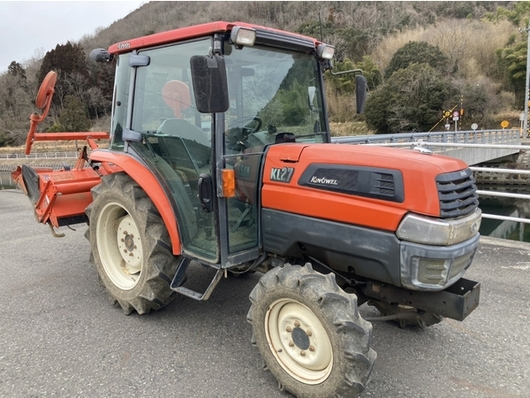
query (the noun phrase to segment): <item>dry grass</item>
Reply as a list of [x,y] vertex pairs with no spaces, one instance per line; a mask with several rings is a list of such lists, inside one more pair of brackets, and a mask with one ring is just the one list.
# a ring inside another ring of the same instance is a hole
[[446,20],[433,25],[422,26],[403,31],[384,38],[370,56],[382,71],[387,68],[395,52],[410,41],[424,41],[434,46],[438,46],[443,53],[448,57],[451,67],[458,66],[459,75],[469,78],[475,77],[478,68],[480,73],[487,76],[496,66],[495,49],[504,47],[508,39],[513,32],[513,26],[507,21],[501,21],[497,23],[483,23],[475,20]]
[[364,135],[372,135],[375,133],[366,127],[366,123],[357,121],[352,122],[336,123],[330,123],[330,131],[332,137],[351,136]]

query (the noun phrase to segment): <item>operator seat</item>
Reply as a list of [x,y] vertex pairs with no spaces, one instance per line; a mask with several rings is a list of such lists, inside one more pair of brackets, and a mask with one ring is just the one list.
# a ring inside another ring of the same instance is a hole
[[173,119],[166,119],[158,129],[157,134],[161,143],[161,151],[167,151],[166,154],[172,162],[178,163],[181,162],[188,163],[185,159],[191,157],[192,162],[196,168],[200,168],[209,163],[210,151],[210,142],[203,130],[183,119]]
[[165,102],[174,112],[175,118],[166,119],[160,126],[157,131],[161,150],[171,163],[176,166],[189,167],[191,163],[198,173],[200,168],[209,163],[210,151],[210,141],[206,134],[203,130],[182,118],[181,111],[187,109],[191,104],[191,100],[189,87],[185,83],[175,80],[171,80],[166,83],[163,88],[162,93]]

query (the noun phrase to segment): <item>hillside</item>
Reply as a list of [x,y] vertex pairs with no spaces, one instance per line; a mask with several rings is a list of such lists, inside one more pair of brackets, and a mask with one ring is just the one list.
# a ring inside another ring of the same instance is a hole
[[[244,21],[296,32],[320,38],[336,46],[336,66],[339,70],[351,66],[362,68],[369,81],[371,94],[388,90],[393,77],[385,76],[394,55],[409,42],[424,42],[439,49],[444,57],[443,66],[435,73],[446,96],[441,97],[432,114],[440,115],[445,108],[451,108],[466,93],[466,107],[477,121],[486,128],[496,127],[498,117],[508,118],[516,122],[525,85],[519,86],[520,76],[509,72],[513,65],[514,54],[520,56],[525,37],[516,29],[524,24],[530,13],[530,7],[515,2],[150,2],[108,27],[86,35],[78,42],[50,49],[43,60],[34,60],[23,66],[14,60],[7,73],[0,76],[0,94],[5,100],[0,103],[0,146],[18,144],[23,141],[28,124],[28,115],[35,110],[31,104],[40,81],[49,69],[59,69],[64,86],[61,99],[56,101],[51,112],[47,128],[63,129],[60,118],[66,111],[66,96],[74,94],[80,102],[76,104],[70,99],[70,106],[86,106],[87,125],[99,124],[108,119],[112,89],[112,69],[99,69],[85,58],[91,49],[110,45],[131,38],[215,20]],[[351,82],[346,79],[331,79],[326,76],[330,117],[335,131],[350,134],[378,130],[369,120],[370,114],[360,117],[351,115]],[[71,64],[73,59],[81,60],[77,70],[61,71],[59,54]],[[433,116],[421,126],[428,125],[434,120]]]

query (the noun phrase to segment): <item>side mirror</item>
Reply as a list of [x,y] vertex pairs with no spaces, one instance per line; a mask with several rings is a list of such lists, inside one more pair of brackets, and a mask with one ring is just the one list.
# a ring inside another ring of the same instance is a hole
[[112,61],[113,57],[113,55],[106,50],[102,48],[98,48],[93,50],[90,52],[89,58],[95,61],[96,62],[108,62]]
[[225,63],[224,58],[217,55],[211,56],[192,56],[190,62],[195,99],[195,103],[199,112],[204,113],[226,112],[229,108],[228,87]]
[[363,113],[364,111],[365,104],[367,95],[367,82],[366,78],[362,75],[357,75],[355,76],[356,86],[356,95],[357,113]]

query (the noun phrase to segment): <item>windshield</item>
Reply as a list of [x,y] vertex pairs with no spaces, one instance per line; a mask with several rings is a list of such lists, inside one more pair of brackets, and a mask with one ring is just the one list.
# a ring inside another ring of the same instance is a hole
[[297,141],[312,142],[326,142],[325,124],[320,74],[316,58],[308,54],[296,53],[260,46],[253,46],[238,50],[230,46],[225,56],[229,89],[230,107],[225,116],[229,138],[229,149],[238,150],[263,144],[278,142],[277,136],[281,136],[285,133],[292,133]]

